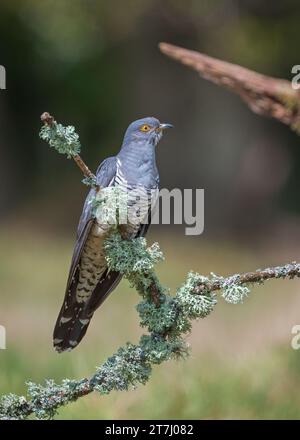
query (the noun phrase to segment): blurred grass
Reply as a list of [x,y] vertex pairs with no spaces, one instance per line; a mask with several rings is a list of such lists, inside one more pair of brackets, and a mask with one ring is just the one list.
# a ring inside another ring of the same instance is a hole
[[[102,397],[95,393],[61,410],[58,418],[84,419],[91,418],[135,418],[300,418],[300,396],[298,392],[300,367],[300,353],[290,348],[292,326],[300,322],[299,280],[281,281],[277,280],[255,289],[243,305],[233,306],[220,301],[213,314],[206,319],[196,323],[189,338],[192,350],[189,360],[178,362],[169,362],[154,369],[152,378],[148,384],[126,393],[115,393]],[[71,353],[57,355],[52,348],[51,336],[54,323],[61,304],[73,245],[72,241],[60,236],[36,234],[12,226],[3,228],[0,234],[0,291],[1,297],[0,324],[5,325],[7,332],[7,350],[0,350],[0,393],[26,393],[25,380],[41,382],[46,378],[53,378],[58,381],[65,377],[76,378],[90,376],[97,365],[126,341],[137,342],[141,332],[134,307],[138,300],[136,293],[124,281],[96,314],[87,335],[78,348]],[[252,270],[267,265],[283,263],[286,259],[267,252],[258,254],[240,246],[227,243],[211,243],[204,239],[162,234],[153,228],[149,241],[157,238],[166,255],[166,262],[159,267],[159,274],[163,282],[173,289],[181,284],[188,270],[193,269],[205,274],[211,271],[225,275],[239,271]]]

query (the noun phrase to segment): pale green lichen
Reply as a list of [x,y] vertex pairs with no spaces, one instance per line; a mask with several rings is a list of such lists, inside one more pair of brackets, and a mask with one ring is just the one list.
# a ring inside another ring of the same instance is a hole
[[113,233],[106,241],[105,246],[106,256],[109,267],[113,270],[120,272],[126,277],[130,277],[132,273],[144,275],[145,274],[149,274],[154,268],[155,264],[164,259],[163,255],[157,243],[155,243],[149,248],[147,248],[147,243],[145,238],[141,237],[125,241],[119,233]]
[[194,272],[190,272],[187,277],[186,281],[178,290],[176,294],[177,305],[179,305],[183,312],[189,319],[204,318],[209,314],[210,314],[217,303],[216,294],[209,292],[204,289],[201,293],[196,293],[195,290],[199,285],[205,285],[209,280],[205,277]]
[[175,324],[178,312],[176,303],[173,298],[168,295],[164,297],[164,302],[158,307],[152,302],[148,299],[141,302],[136,307],[140,317],[140,325],[143,327],[147,327],[150,332],[159,333],[167,332],[171,327]]
[[50,147],[54,148],[58,153],[66,155],[70,158],[80,153],[81,147],[78,134],[75,132],[75,128],[72,126],[64,126],[55,122],[50,126],[46,124],[42,127],[40,131],[40,138],[44,140],[49,143]]
[[109,225],[113,225],[128,224],[128,192],[117,186],[103,188],[97,192],[93,200],[92,205],[93,215],[97,220],[99,224]]
[[83,183],[88,186],[92,187],[96,187],[97,185],[97,181],[96,176],[86,176],[82,179],[82,183]]
[[80,391],[83,386],[86,386],[87,380],[76,381],[67,379],[64,379],[61,384],[57,384],[52,380],[45,380],[45,386],[31,382],[27,382],[28,390],[28,394],[31,398],[30,402],[37,418],[42,419],[53,418],[57,412],[58,408],[65,405],[69,402],[76,400]]
[[243,302],[245,298],[249,295],[250,291],[249,287],[245,284],[241,284],[240,275],[238,274],[233,275],[227,278],[211,273],[211,281],[215,283],[217,282],[220,286],[221,290],[221,295],[225,300],[227,302],[233,304],[238,304]]
[[147,359],[150,363],[157,364],[173,359],[177,359],[184,358],[188,355],[188,350],[186,342],[181,338],[171,338],[165,339],[162,335],[158,335],[154,334],[148,335],[144,335],[141,337],[140,344],[144,351]]
[[145,384],[149,379],[151,372],[151,364],[147,359],[141,346],[127,343],[125,347],[121,347],[113,356],[109,357],[105,363],[99,368],[94,376],[91,380],[91,384],[94,390],[98,391],[102,394],[108,394],[113,390],[122,391],[127,390],[131,387],[134,387],[138,384]]
[[10,393],[10,394],[2,396],[0,399],[0,420],[22,420],[26,418],[31,413],[31,408],[28,404],[27,399],[23,396],[18,396],[14,394]]
[[249,295],[250,291],[250,289],[245,285],[232,284],[227,286],[223,287],[221,296],[229,303],[236,304],[242,303],[245,298]]

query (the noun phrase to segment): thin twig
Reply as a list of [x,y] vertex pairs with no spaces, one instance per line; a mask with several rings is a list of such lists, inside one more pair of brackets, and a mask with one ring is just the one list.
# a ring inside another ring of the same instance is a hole
[[[96,177],[91,171],[79,154],[76,154],[72,156],[72,157],[77,165],[80,169],[85,177],[86,177],[95,181]],[[51,116],[48,112],[44,112],[40,117],[42,122],[46,125],[51,126],[56,123],[56,122],[53,116]]]
[[[200,294],[204,292],[211,293],[222,289],[233,284],[241,286],[247,284],[259,284],[265,281],[276,278],[280,279],[300,277],[300,264],[293,262],[282,266],[270,267],[262,270],[260,269],[256,271],[243,273],[225,277],[215,277],[218,278],[199,283],[194,289],[194,294]],[[153,282],[150,287],[151,295],[153,302],[157,308],[161,305],[160,296],[161,293],[157,285]]]
[[286,278],[292,279],[296,277],[300,277],[300,265],[295,262],[293,262],[284,266],[272,267],[261,270],[260,269],[254,272],[248,272],[241,274],[233,275],[233,276],[224,278],[220,277],[218,280],[205,283],[200,283],[195,289],[195,293],[201,294],[203,291],[208,292],[212,292],[220,290],[234,282],[234,284],[240,285],[257,283],[258,284],[270,279],[279,278],[283,279]]

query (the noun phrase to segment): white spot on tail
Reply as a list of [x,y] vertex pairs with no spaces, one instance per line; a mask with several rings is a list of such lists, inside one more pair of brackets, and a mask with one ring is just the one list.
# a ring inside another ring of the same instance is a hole
[[53,340],[53,343],[56,344],[60,344],[63,340],[64,339],[59,339],[57,338]]
[[69,345],[72,345],[70,346],[74,347],[79,343],[77,341],[73,340],[69,340]]
[[60,323],[63,324],[71,320],[73,318],[71,317],[67,317],[69,318],[62,316],[60,320]]

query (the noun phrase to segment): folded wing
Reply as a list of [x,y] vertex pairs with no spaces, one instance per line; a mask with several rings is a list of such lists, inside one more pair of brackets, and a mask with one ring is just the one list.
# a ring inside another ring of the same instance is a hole
[[[92,247],[94,237],[95,221],[92,215],[92,201],[95,195],[95,190],[91,189],[86,199],[78,227],[77,238],[72,259],[65,295],[63,303],[54,328],[53,341],[55,349],[60,352],[74,348],[81,340],[85,334],[94,311],[98,308],[109,294],[117,285],[121,279],[121,275],[117,272],[108,270],[101,244],[105,238],[105,234],[99,237],[95,243],[99,252],[93,261]],[[102,162],[97,171],[97,183],[102,187],[106,187],[114,185],[114,180],[116,172],[116,157],[111,157]],[[90,270],[90,279],[88,276]]]

